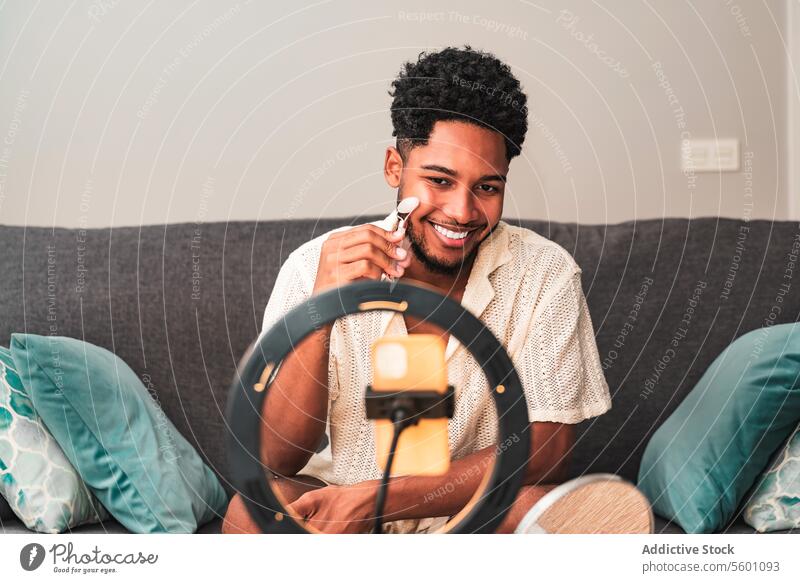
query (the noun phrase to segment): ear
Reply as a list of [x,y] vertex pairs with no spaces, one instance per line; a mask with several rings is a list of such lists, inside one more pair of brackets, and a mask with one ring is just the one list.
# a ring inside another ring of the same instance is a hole
[[400,186],[404,164],[402,157],[396,147],[390,146],[386,149],[384,165],[384,176],[387,183],[391,188],[397,188]]

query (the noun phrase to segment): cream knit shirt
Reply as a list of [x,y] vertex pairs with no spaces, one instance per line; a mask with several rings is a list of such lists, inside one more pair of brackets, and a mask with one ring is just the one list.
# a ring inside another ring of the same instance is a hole
[[[566,250],[534,232],[500,221],[494,232],[481,243],[460,303],[486,325],[507,349],[521,378],[531,420],[573,424],[610,410],[611,398],[602,370],[589,313],[581,285],[581,270]],[[329,360],[329,416],[327,422],[328,447],[314,455],[301,473],[318,477],[327,483],[345,485],[378,478],[382,475],[376,463],[373,424],[365,417],[364,390],[371,381],[371,345],[380,335],[407,334],[402,314],[386,311],[350,315],[336,321],[332,329]],[[456,389],[455,415],[448,424],[451,456],[456,459],[495,444],[497,435],[496,412],[483,372],[465,348],[451,334],[446,351],[449,381]],[[315,238],[292,252],[281,268],[264,315],[262,335],[287,312],[310,297],[314,284],[322,245],[327,237],[342,228]],[[373,224],[389,230],[395,220],[395,213]]]

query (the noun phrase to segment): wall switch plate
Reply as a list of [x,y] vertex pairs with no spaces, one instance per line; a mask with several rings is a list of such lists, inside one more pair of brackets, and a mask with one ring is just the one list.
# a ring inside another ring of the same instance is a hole
[[738,171],[740,168],[739,139],[692,139],[684,141],[681,148],[682,170],[686,171],[703,172]]

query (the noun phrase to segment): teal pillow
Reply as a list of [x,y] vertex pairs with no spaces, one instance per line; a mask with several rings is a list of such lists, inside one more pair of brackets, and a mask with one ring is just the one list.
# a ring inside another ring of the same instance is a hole
[[25,388],[36,410],[87,485],[112,515],[130,531],[145,533],[192,533],[200,525],[223,514],[227,504],[227,498],[215,475],[168,419],[136,375],[123,361],[105,349],[71,338],[12,334],[11,350]]
[[25,391],[8,347],[0,347],[0,519],[6,520],[16,516],[30,529],[46,533],[58,533],[83,524],[97,522],[109,516],[89,491],[35,411]]
[[677,523],[688,533],[709,533],[722,530],[735,514],[743,498],[797,424],[800,417],[800,325],[786,324],[753,331],[737,339],[718,356],[691,392],[653,435],[645,450],[639,472],[638,485],[651,502],[655,513]]
[[779,530],[800,528],[800,425],[799,425],[766,473],[759,480],[745,507],[744,518],[747,523],[759,532],[768,532]]

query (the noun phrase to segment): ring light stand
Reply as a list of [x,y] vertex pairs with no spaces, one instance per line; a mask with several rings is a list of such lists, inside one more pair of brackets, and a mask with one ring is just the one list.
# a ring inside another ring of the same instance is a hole
[[499,526],[521,487],[530,452],[529,424],[526,402],[519,377],[508,354],[492,332],[460,304],[432,290],[400,281],[392,288],[389,282],[366,281],[351,284],[315,296],[289,312],[251,347],[240,363],[230,390],[227,418],[231,429],[228,446],[234,487],[241,493],[249,512],[264,533],[308,533],[301,523],[288,516],[279,498],[271,487],[260,457],[261,413],[267,391],[277,372],[277,365],[307,336],[324,325],[348,315],[378,310],[388,310],[408,314],[432,323],[449,332],[471,353],[484,372],[497,409],[499,447],[495,449],[495,462],[484,484],[484,492],[448,533],[492,533]]

